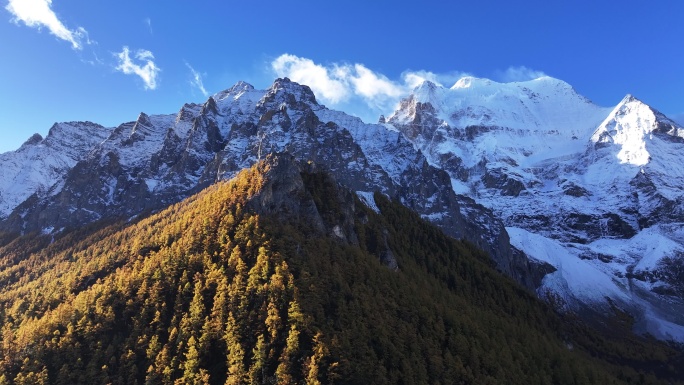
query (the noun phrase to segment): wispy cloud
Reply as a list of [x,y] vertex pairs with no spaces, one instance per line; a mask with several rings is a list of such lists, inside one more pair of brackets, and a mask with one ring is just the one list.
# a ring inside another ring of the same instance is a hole
[[[52,9],[52,0],[9,0],[5,8],[12,16],[12,22],[18,24],[22,23],[29,27],[40,29],[45,28],[56,37],[70,43],[73,49],[81,51],[85,45],[98,44],[91,40],[87,31],[84,27],[68,28]],[[157,86],[157,78],[161,70],[155,63],[153,53],[147,50],[138,50],[133,53],[125,45],[120,53],[113,53],[117,61],[115,69],[125,74],[137,75],[142,79],[145,89],[154,90]],[[102,65],[106,63],[98,57],[96,51],[91,51],[92,59],[80,59],[84,63],[92,65]],[[203,93],[207,93],[202,85],[201,77],[193,71],[195,82]],[[152,23],[150,18],[144,18],[144,22],[152,35]]]
[[68,29],[51,8],[52,0],[9,0],[9,4],[5,7],[13,16],[13,21],[18,24],[22,21],[26,26],[40,29],[45,27],[55,36],[70,43],[73,49],[81,50],[84,43],[89,44],[93,43],[89,40],[87,31],[81,27],[74,29]]
[[505,82],[513,82],[526,81],[536,79],[542,77],[547,76],[544,72],[536,70],[523,66],[518,66],[514,67],[510,67],[504,71],[499,71],[497,74],[499,78],[498,80]]
[[143,21],[147,26],[149,30],[150,34],[153,34],[152,23],[150,18],[148,17],[143,20]]
[[119,61],[118,65],[115,69],[124,73],[125,74],[131,74],[139,76],[143,80],[145,89],[155,90],[157,86],[157,77],[160,71],[160,68],[156,66],[152,52],[145,50],[137,50],[134,55],[134,59],[145,64],[136,64],[131,58],[129,48],[124,45],[122,52],[115,54]]
[[423,70],[416,71],[406,71],[402,74],[402,78],[405,84],[412,89],[427,81],[446,87],[450,87],[460,79],[465,76],[471,76],[469,73],[457,71],[453,71],[448,73],[439,74]]
[[210,96],[209,95],[209,94],[204,87],[201,74],[196,71],[188,62],[185,62],[186,66],[187,66],[191,73],[192,78],[190,83],[194,86],[199,89],[199,91],[206,97]]
[[81,61],[92,66],[99,65],[104,65],[105,63],[97,54],[96,52],[92,52],[92,57],[93,58],[89,59],[82,58]]

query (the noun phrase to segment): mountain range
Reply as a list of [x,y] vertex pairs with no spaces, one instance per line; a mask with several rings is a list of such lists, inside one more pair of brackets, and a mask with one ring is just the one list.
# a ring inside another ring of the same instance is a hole
[[312,162],[301,162],[289,154],[271,154],[226,181],[219,181],[199,192],[154,214],[143,214],[130,220],[109,220],[49,235],[29,234],[14,239],[0,247],[0,383],[19,384],[354,384],[599,384],[682,384],[682,353],[676,347],[631,333],[630,317],[615,308],[602,329],[596,329],[545,304],[526,289],[496,270],[491,257],[470,243],[455,240],[401,204],[378,192],[364,201]]
[[[309,87],[278,78],[268,90],[258,90],[243,81],[212,96],[203,104],[186,104],[174,115],[139,115],[136,121],[109,128],[88,122],[55,123],[45,138],[35,134],[15,151],[0,154],[0,227],[5,241],[21,234],[39,233],[54,237],[93,222],[122,218],[130,220],[164,209],[222,180],[228,180],[271,154],[288,154],[298,161],[325,170],[373,210],[379,211],[374,192],[378,192],[406,206],[453,238],[465,240],[488,253],[497,269],[564,312],[571,312],[601,324],[602,316],[618,309],[634,318],[634,331],[684,343],[684,220],[682,208],[684,168],[678,158],[684,149],[684,128],[629,94],[613,108],[598,107],[561,80],[546,77],[518,83],[502,83],[465,76],[450,88],[425,81],[403,100],[394,113],[374,125],[319,104]],[[339,238],[349,237],[343,222],[325,231]],[[386,263],[400,269],[388,255]]]

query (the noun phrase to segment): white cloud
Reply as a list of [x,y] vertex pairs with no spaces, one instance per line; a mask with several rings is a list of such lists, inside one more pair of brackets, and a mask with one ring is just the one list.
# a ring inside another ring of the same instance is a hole
[[369,102],[381,105],[389,100],[395,100],[406,94],[406,87],[391,81],[385,76],[381,74],[377,74],[360,64],[355,64],[351,73],[350,72],[349,80],[353,86],[354,93],[360,96]]
[[335,63],[328,65],[318,64],[309,59],[289,54],[283,54],[271,62],[271,67],[278,77],[287,77],[296,82],[307,85],[313,90],[317,98],[328,104],[337,105],[344,104],[347,109],[354,110],[358,116],[368,119],[376,119],[381,114],[388,114],[392,112],[401,98],[407,96],[413,89],[427,79],[439,85],[452,83],[465,74],[458,72],[443,74],[437,74],[426,71],[405,71],[401,76],[401,80],[393,80],[382,74],[373,71],[362,64]]
[[430,81],[436,84],[443,85],[442,83],[437,80],[437,75],[431,72],[427,71],[407,71],[402,74],[403,81],[410,87],[414,88],[420,85],[425,81]]
[[361,102],[372,109],[385,109],[393,107],[400,98],[408,93],[406,85],[390,80],[384,75],[374,72],[361,64],[333,64],[326,66],[314,63],[312,60],[288,54],[282,54],[271,63],[271,67],[279,77],[287,77],[296,82],[307,85],[312,89],[317,97],[326,103],[334,104]]
[[381,114],[390,114],[396,107],[401,98],[410,94],[413,89],[424,81],[428,80],[440,85],[454,83],[465,74],[461,72],[454,72],[443,74],[438,74],[427,71],[406,71],[402,73],[400,80],[393,80],[382,74],[373,71],[362,64],[335,63],[327,65],[318,64],[309,59],[289,54],[283,54],[271,62],[271,67],[278,77],[287,77],[296,82],[307,85],[313,90],[317,98],[327,104],[338,106],[344,104],[345,109],[349,110],[368,121],[375,120]]
[[[325,65],[316,63],[310,59],[284,53],[271,62],[271,68],[278,77],[287,77],[298,83],[308,85],[314,92],[317,98],[326,104],[344,108],[367,121],[374,121],[380,114],[387,115],[393,112],[401,98],[409,95],[414,88],[426,81],[430,81],[443,87],[450,87],[463,77],[472,75],[468,73],[456,71],[445,73],[437,73],[421,70],[407,70],[402,73],[399,80],[394,80],[380,73],[373,71],[362,64],[336,63]],[[497,73],[498,80],[507,82],[528,80],[546,76],[543,72],[534,70],[523,66],[509,68]]]
[[204,96],[208,98],[209,94],[204,87],[201,74],[196,71],[189,63],[185,62],[186,66],[188,67],[190,71],[192,76],[191,85],[197,87]]
[[125,74],[133,74],[138,76],[143,80],[145,89],[156,90],[157,82],[157,77],[160,71],[159,67],[156,66],[152,52],[145,50],[139,50],[134,54],[135,59],[145,63],[142,65],[134,63],[130,56],[130,52],[128,47],[124,45],[122,52],[115,54],[115,55],[119,60],[119,64],[115,69],[124,73]]
[[277,58],[271,63],[271,67],[279,77],[287,77],[296,82],[307,85],[313,90],[317,97],[328,101],[334,104],[347,100],[350,95],[350,89],[338,72],[338,68],[329,69],[323,66],[316,64],[311,59],[301,58],[293,55],[283,54]]
[[498,73],[499,80],[506,82],[515,82],[531,80],[546,76],[547,76],[544,72],[528,68],[524,66],[518,66],[516,67],[510,67],[506,70]]
[[79,50],[83,47],[82,43],[91,44],[86,30],[81,27],[72,30],[66,27],[59,19],[51,8],[52,0],[9,0],[9,4],[5,7],[13,16],[13,21],[16,23],[22,22],[29,27],[39,28],[46,27],[52,34],[61,39],[70,42],[73,48]]

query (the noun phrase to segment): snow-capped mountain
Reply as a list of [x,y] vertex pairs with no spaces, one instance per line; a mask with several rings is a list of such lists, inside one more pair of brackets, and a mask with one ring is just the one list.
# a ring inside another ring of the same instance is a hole
[[108,137],[112,129],[88,122],[55,123],[45,139],[36,134],[30,138],[17,150],[0,154],[0,162],[2,169],[0,176],[0,218],[4,218],[18,205],[35,193],[44,193],[56,183],[60,181],[62,176],[98,144]]
[[684,221],[682,210],[684,171],[678,158],[684,147],[684,131],[676,123],[629,95],[614,108],[599,107],[577,93],[565,82],[547,77],[525,82],[503,84],[466,76],[449,89],[426,81],[413,92],[383,124],[366,124],[356,117],[321,106],[308,87],[278,78],[268,90],[258,90],[243,81],[209,98],[204,104],[185,104],[176,115],[140,115],[136,120],[111,129],[88,123],[57,124],[46,138],[33,137],[18,150],[0,155],[0,164],[5,170],[0,181],[0,230],[8,232],[56,232],[106,218],[126,218],[168,206],[221,179],[226,179],[271,153],[287,152],[300,161],[328,170],[339,183],[352,190],[371,207],[375,207],[372,192],[379,191],[398,200],[455,237],[467,239],[490,253],[499,269],[546,298],[560,299],[562,307],[585,314],[608,314],[614,307],[630,312],[637,320],[636,327],[660,338],[684,340],[684,284]]
[[614,306],[627,310],[637,318],[637,328],[662,338],[684,339],[681,269],[684,264],[684,216],[681,208],[684,195],[684,167],[679,159],[684,150],[683,129],[670,119],[628,94],[615,108],[601,108],[579,95],[565,82],[546,77],[530,81],[502,84],[485,79],[463,78],[449,89],[427,82],[416,89],[387,121],[406,135],[426,156],[431,164],[449,172],[454,191],[472,196],[478,202],[492,209],[505,223],[513,244],[531,258],[548,263],[558,269],[545,277],[538,292],[545,296],[550,293],[561,298],[566,308],[584,312],[604,312]]

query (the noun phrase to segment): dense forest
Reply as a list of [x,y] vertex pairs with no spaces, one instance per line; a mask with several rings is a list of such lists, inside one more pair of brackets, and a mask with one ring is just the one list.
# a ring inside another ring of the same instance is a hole
[[101,223],[50,238],[43,235],[0,238],[0,384],[623,384],[682,383],[684,362],[681,350],[630,333],[630,321],[617,311],[611,318],[611,334],[601,333],[566,315],[561,315],[494,269],[486,255],[467,243],[451,239],[407,209],[379,194],[374,195],[379,213],[363,205],[353,194],[343,192],[325,172],[298,171],[300,190],[291,192],[299,202],[308,202],[316,209],[303,216],[272,208],[260,211],[252,202],[262,194],[275,171],[271,162],[262,162],[228,182],[219,183],[194,196],[163,211],[131,222]]

